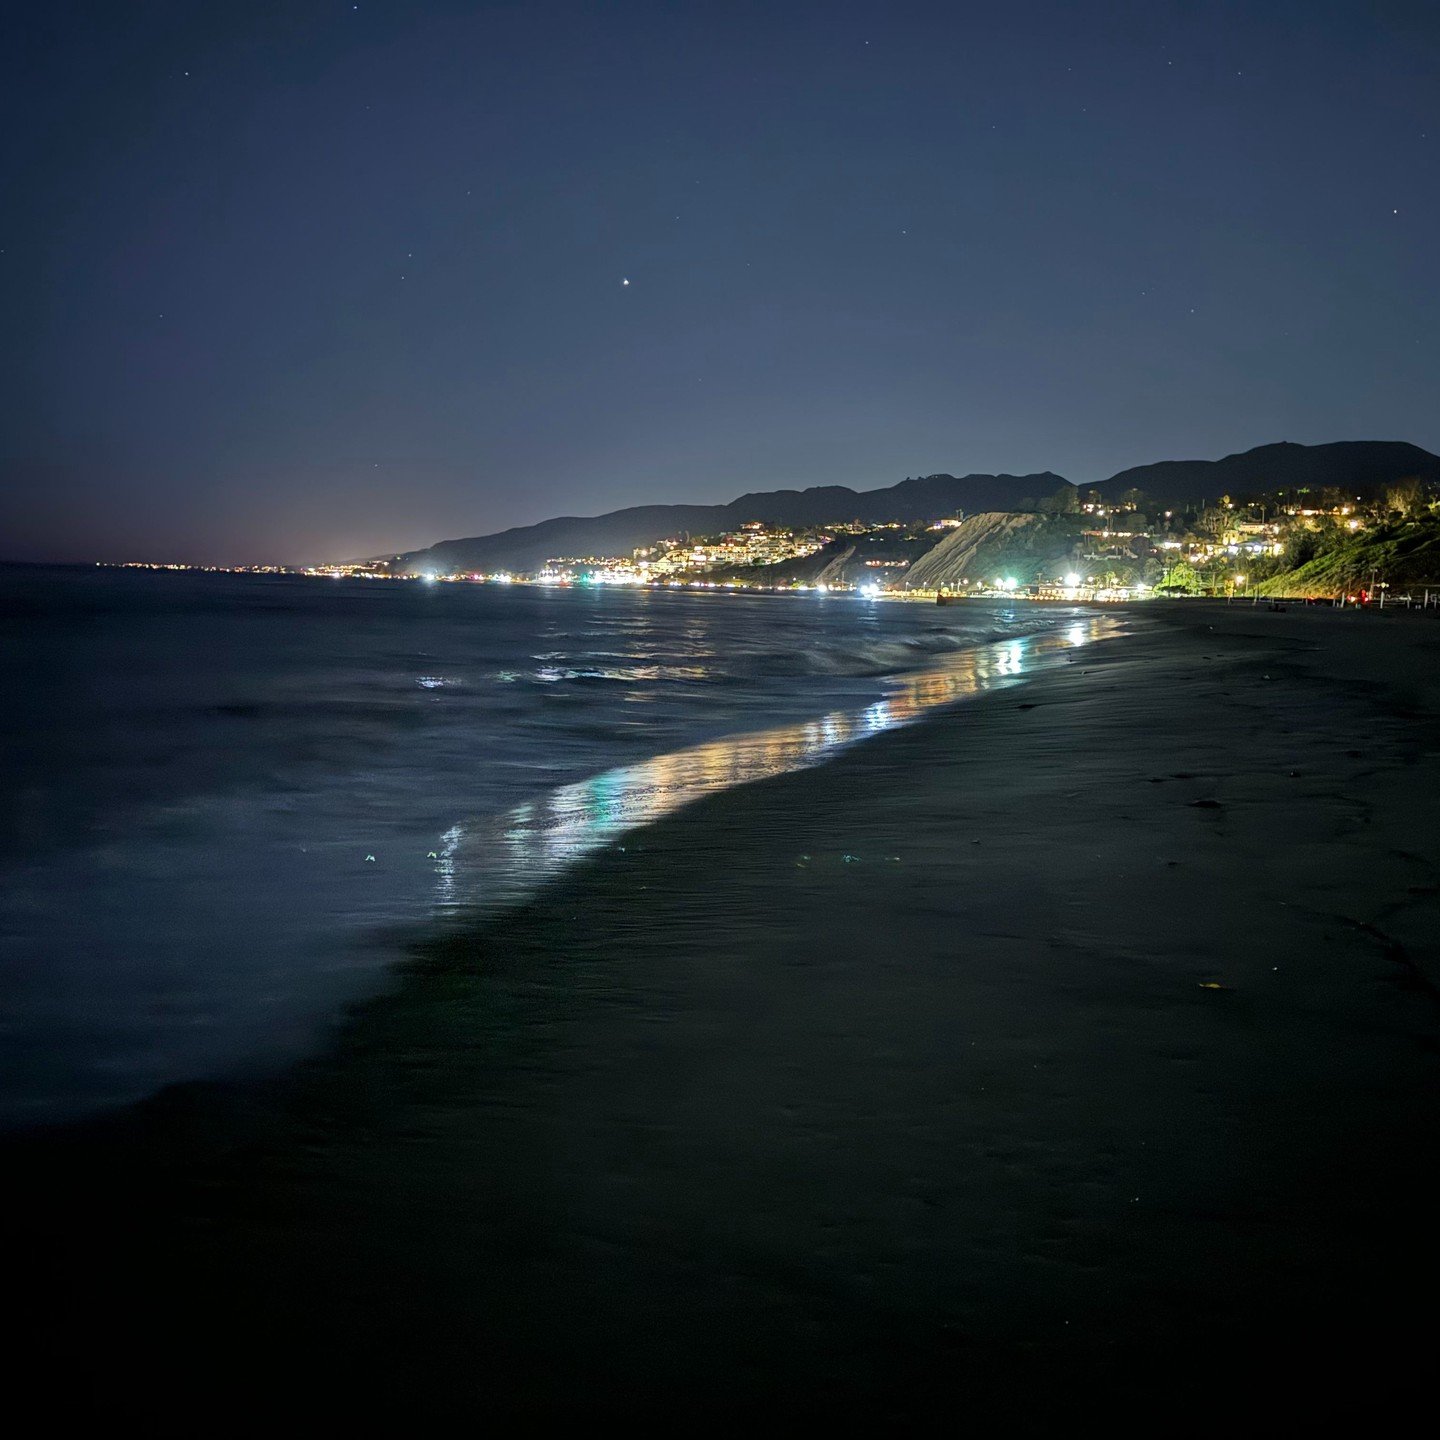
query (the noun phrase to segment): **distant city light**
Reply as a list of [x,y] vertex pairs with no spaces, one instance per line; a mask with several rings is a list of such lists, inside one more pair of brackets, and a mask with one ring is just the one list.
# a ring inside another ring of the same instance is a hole
[[[1097,567],[1095,573],[1065,572],[1040,581],[1036,577],[952,575],[940,588],[909,578],[916,559],[936,543],[933,535],[970,522],[954,516],[928,522],[838,520],[822,525],[786,526],[751,520],[721,534],[664,536],[620,554],[560,554],[524,571],[447,570],[422,552],[374,560],[333,562],[294,568],[275,564],[232,567],[237,573],[290,574],[351,580],[589,587],[654,587],[824,595],[847,593],[886,601],[949,600],[964,595],[1076,602],[1082,588],[1097,601],[1150,597],[1158,587],[1166,593],[1248,594],[1250,576],[1226,568],[1262,556],[1268,569],[1271,558],[1282,561],[1299,531],[1320,529],[1313,521],[1339,524],[1347,535],[1375,523],[1371,509],[1356,515],[1354,505],[1289,504],[1255,518],[1256,505],[1221,504],[1209,516],[1226,515],[1224,526],[1209,526],[1200,534],[1149,526],[1118,530],[1109,520],[1078,530],[1071,557]],[[843,538],[857,537],[849,551],[822,571],[829,579],[816,580],[795,565]],[[228,570],[224,567],[168,561],[123,561],[126,567],[156,570]],[[1088,515],[1119,515],[1123,511],[1091,500],[1081,507]]]

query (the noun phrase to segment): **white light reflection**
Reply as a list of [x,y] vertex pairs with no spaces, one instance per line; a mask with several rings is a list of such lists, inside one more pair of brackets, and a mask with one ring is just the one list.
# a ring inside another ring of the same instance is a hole
[[656,757],[559,788],[504,815],[446,831],[438,861],[436,899],[442,910],[468,905],[510,903],[629,830],[654,821],[703,796],[787,772],[813,767],[856,741],[910,723],[934,708],[1016,683],[1021,676],[1055,662],[1068,648],[1123,633],[1119,621],[1095,616],[1058,631],[950,654],[931,669],[891,678],[885,698],[857,711],[835,711],[818,719],[725,738]]
[[464,839],[464,828],[457,824],[444,833],[436,863],[437,883],[437,901],[443,907],[448,908],[461,903],[456,886],[456,857]]
[[997,646],[996,667],[997,674],[1004,676],[1017,676],[1022,673],[1024,656],[1024,640],[1017,640]]

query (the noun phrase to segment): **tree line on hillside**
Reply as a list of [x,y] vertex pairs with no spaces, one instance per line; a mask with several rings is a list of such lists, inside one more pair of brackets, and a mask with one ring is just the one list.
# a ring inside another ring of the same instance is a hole
[[1263,553],[1238,556],[1220,553],[1202,560],[1188,559],[1169,564],[1156,586],[1174,593],[1224,593],[1238,589],[1267,595],[1332,596],[1383,582],[1392,587],[1440,583],[1440,501],[1433,490],[1414,479],[1387,486],[1368,498],[1329,488],[1313,492],[1259,496],[1237,504],[1226,499],[1187,518],[1192,534],[1216,545],[1237,533],[1236,527],[1259,521],[1271,527],[1274,543]]

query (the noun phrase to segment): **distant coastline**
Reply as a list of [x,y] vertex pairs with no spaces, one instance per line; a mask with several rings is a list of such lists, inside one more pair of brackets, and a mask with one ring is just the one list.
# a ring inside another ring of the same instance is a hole
[[131,568],[502,584],[665,586],[696,589],[855,593],[872,599],[975,595],[1099,602],[1177,595],[1320,598],[1350,603],[1430,603],[1430,591],[1440,597],[1440,457],[1400,442],[1343,442],[1320,446],[1270,445],[1212,462],[1168,462],[1127,470],[1093,487],[1076,487],[1058,475],[926,476],[867,493],[831,486],[744,496],[727,506],[647,506],[586,519],[570,518],[390,556],[315,565],[192,566],[172,561],[122,561]]

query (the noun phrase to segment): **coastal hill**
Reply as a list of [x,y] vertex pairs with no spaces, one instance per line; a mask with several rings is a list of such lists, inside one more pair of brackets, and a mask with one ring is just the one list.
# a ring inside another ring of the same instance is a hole
[[1440,583],[1440,519],[1424,515],[1391,520],[1353,535],[1343,535],[1297,567],[1260,581],[1254,588],[1258,595],[1287,597],[1333,597],[1367,589],[1378,580],[1384,580],[1393,598],[1414,589],[1417,594]]
[[1221,499],[1286,490],[1339,490],[1361,493],[1411,479],[1440,483],[1440,457],[1404,442],[1360,441],[1307,446],[1288,442],[1262,446],[1216,460],[1166,461],[1128,469],[1092,486],[1078,487],[1052,471],[1030,474],[934,474],[867,491],[831,486],[749,493],[725,505],[660,504],[628,508],[593,517],[561,517],[484,536],[442,541],[424,549],[385,558],[383,562],[398,571],[450,573],[536,570],[552,559],[629,555],[634,549],[668,537],[715,535],[751,522],[794,527],[820,526],[845,521],[918,523],[963,514],[1064,509],[1079,487],[1113,500],[1138,489],[1152,502],[1179,509]]
[[890,487],[862,492],[839,486],[751,493],[724,505],[655,505],[629,508],[594,517],[563,517],[486,536],[444,541],[423,550],[395,556],[389,563],[401,570],[433,570],[439,573],[536,569],[552,558],[627,555],[636,548],[674,535],[714,535],[750,522],[793,527],[817,526],[840,521],[881,523],[892,520],[915,522],[976,510],[1023,510],[1071,486],[1062,476],[1046,472],[1022,476],[975,474],[959,477],[942,474],[908,479]]
[[918,560],[905,572],[904,583],[910,589],[938,589],[956,586],[981,574],[987,554],[1003,551],[1023,540],[1021,532],[1032,532],[1041,526],[1041,516],[1021,513],[982,513],[968,517],[936,546]]

